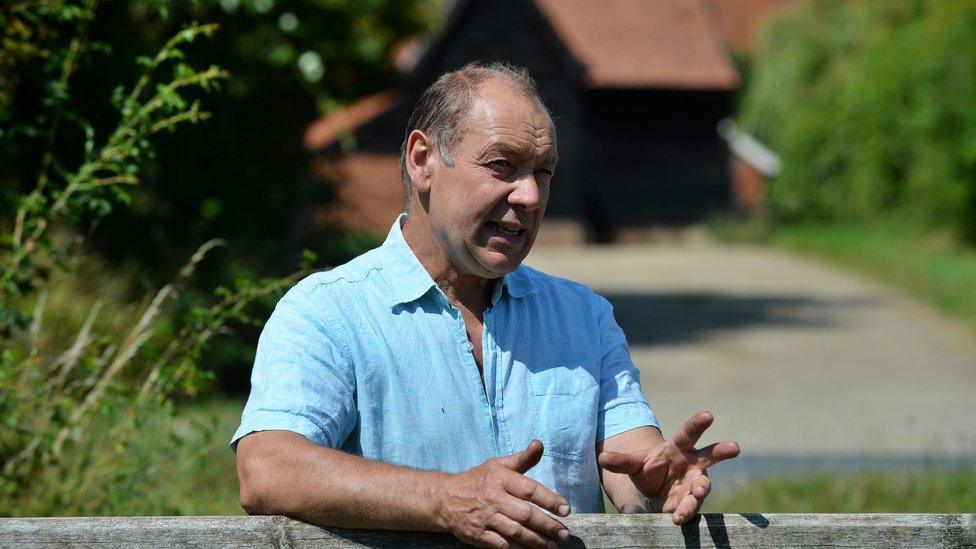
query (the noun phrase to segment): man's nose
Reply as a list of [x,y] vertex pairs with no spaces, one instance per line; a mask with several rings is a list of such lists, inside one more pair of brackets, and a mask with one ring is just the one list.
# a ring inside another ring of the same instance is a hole
[[542,199],[540,188],[533,172],[521,173],[520,176],[514,183],[515,186],[508,196],[508,200],[510,204],[520,206],[528,211],[534,211],[540,207]]

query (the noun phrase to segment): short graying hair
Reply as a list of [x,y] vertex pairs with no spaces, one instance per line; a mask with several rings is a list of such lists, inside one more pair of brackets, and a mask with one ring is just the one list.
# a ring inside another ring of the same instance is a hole
[[460,141],[464,122],[471,109],[478,87],[489,78],[503,78],[527,96],[545,107],[539,95],[535,81],[525,68],[502,62],[472,62],[459,69],[442,75],[421,95],[409,120],[401,147],[399,162],[402,182],[406,192],[406,213],[410,213],[412,202],[412,181],[406,169],[406,148],[411,131],[418,130],[432,138],[445,165],[454,166],[452,150]]

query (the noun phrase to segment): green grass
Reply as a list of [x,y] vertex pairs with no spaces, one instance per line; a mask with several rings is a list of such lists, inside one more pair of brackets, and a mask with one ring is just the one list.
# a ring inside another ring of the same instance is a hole
[[[175,454],[163,456],[154,464],[158,478],[167,480],[157,486],[156,496],[158,501],[145,507],[147,511],[160,511],[175,515],[239,515],[244,514],[238,502],[238,484],[234,455],[229,449],[228,444],[239,423],[244,404],[243,400],[231,399],[216,399],[184,405],[177,410],[176,420],[168,427],[184,432],[187,438],[186,443],[180,446]],[[147,432],[147,443],[151,444],[154,437]]]
[[966,322],[976,329],[976,248],[963,246],[949,234],[922,230],[916,224],[894,220],[881,221],[871,224],[831,224],[786,226],[771,230],[760,222],[730,220],[726,218],[717,218],[709,223],[710,232],[719,241],[729,243],[766,243],[827,262],[894,286],[948,314]]
[[786,478],[758,481],[731,494],[723,495],[707,503],[707,512],[737,513],[752,512],[780,513],[976,513],[976,470],[947,473],[930,472],[920,473],[866,473],[846,475],[822,475],[800,478]]
[[903,288],[913,295],[930,303],[940,310],[962,319],[976,327],[976,249],[961,247],[946,235],[926,234],[893,224],[884,224],[873,226],[809,226],[782,229],[774,237],[774,243],[785,248],[817,257]]
[[10,512],[14,516],[234,515],[243,513],[238,503],[238,486],[234,457],[227,445],[238,424],[243,404],[241,400],[212,399],[204,402],[178,405],[173,416],[162,412],[147,418],[136,438],[116,449],[99,433],[109,431],[105,426],[97,426],[85,437],[86,447],[67,452],[57,467],[49,467],[41,472],[29,493],[21,493]]

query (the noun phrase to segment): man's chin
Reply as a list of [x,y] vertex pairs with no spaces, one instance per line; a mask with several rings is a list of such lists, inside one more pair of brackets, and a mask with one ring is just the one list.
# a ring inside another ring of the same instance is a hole
[[515,253],[505,251],[491,250],[484,250],[479,259],[479,263],[484,269],[492,274],[489,278],[497,278],[505,275],[517,269],[524,259],[527,254],[521,252]]

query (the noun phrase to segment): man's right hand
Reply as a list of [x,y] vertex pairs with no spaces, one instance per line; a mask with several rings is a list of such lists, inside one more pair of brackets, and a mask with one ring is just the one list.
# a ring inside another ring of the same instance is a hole
[[506,548],[514,544],[544,548],[569,539],[569,531],[562,523],[543,512],[541,508],[559,516],[568,516],[570,509],[567,500],[523,474],[538,463],[542,456],[543,446],[539,440],[532,440],[525,450],[503,457],[490,459],[478,466],[462,473],[445,477],[438,489],[439,518],[443,526],[464,542],[487,547]]

